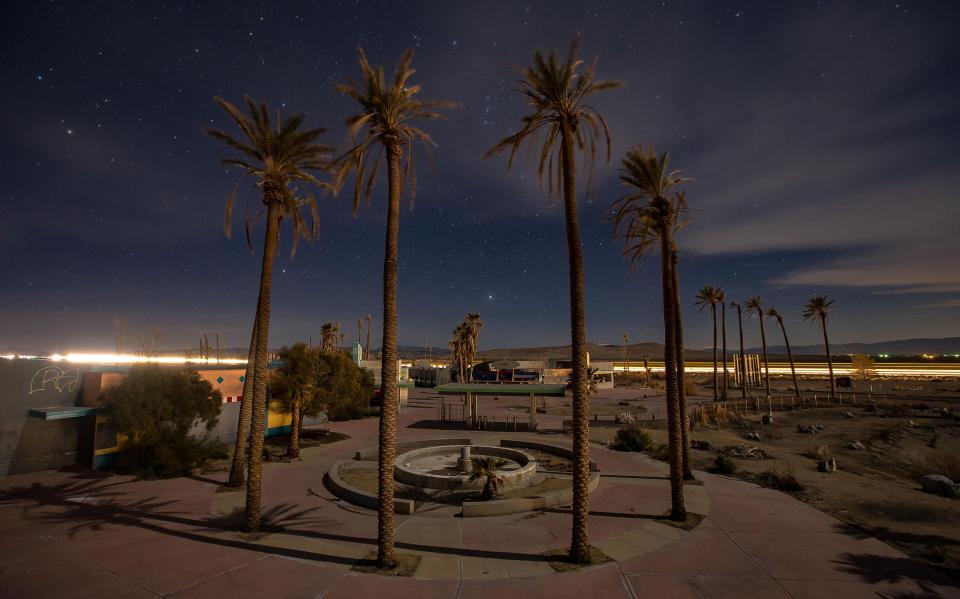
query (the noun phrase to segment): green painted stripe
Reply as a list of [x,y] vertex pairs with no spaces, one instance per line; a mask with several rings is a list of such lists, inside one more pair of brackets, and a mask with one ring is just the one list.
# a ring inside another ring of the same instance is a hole
[[565,396],[565,386],[557,384],[524,384],[472,383],[468,384],[450,383],[435,387],[435,391],[440,394],[455,394],[474,393],[481,395],[528,396],[532,394],[539,396]]

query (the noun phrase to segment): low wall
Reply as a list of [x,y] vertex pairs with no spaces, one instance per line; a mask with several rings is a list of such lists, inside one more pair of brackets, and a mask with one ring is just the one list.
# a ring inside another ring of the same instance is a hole
[[[377,496],[352,486],[348,484],[340,478],[339,473],[343,465],[354,460],[338,460],[328,471],[325,477],[325,481],[329,490],[339,497],[353,504],[375,510],[379,508],[379,500]],[[394,513],[405,515],[412,515],[415,510],[415,502],[411,500],[394,498]]]
[[[400,443],[397,446],[397,455],[416,449],[444,445],[468,445],[472,444],[472,440],[468,438],[444,438],[440,439],[430,439]],[[379,451],[378,445],[357,450],[353,459],[358,460],[367,460],[377,458]]]
[[[405,452],[399,456],[394,469],[394,478],[399,482],[416,487],[445,490],[481,490],[485,484],[485,479],[479,478],[472,480],[468,474],[448,475],[427,473],[414,470],[399,463],[400,457],[419,458],[441,453],[456,452],[464,445],[445,445],[441,446],[429,447]],[[477,455],[487,455],[503,458],[517,462],[521,466],[517,470],[501,471],[500,475],[504,486],[515,486],[533,477],[536,473],[536,461],[526,453],[513,449],[502,447],[471,445],[471,452]]]
[[[549,492],[537,497],[525,497],[486,501],[466,502],[462,503],[462,517],[477,517],[505,515],[549,508],[568,504],[572,502],[574,490],[570,488]],[[599,485],[600,476],[599,472],[592,472],[588,482],[588,492],[592,493]]]
[[[502,447],[515,448],[529,448],[561,456],[573,460],[574,456],[573,451],[564,447],[555,445],[538,442],[519,439],[503,439],[499,442]],[[589,469],[593,472],[599,471],[597,464],[591,460]]]

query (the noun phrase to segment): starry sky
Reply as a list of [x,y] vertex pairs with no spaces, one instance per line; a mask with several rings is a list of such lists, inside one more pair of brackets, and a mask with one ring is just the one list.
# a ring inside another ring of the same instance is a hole
[[[400,344],[443,346],[467,310],[483,317],[482,348],[568,343],[566,251],[562,210],[539,191],[532,162],[521,161],[507,174],[505,157],[483,158],[485,150],[517,128],[526,108],[515,90],[518,71],[536,50],[563,49],[578,32],[585,58],[599,58],[598,75],[626,83],[592,102],[611,123],[614,161],[598,164],[593,192],[580,197],[586,272],[587,336],[593,342],[659,341],[662,337],[658,260],[653,256],[631,272],[602,214],[618,194],[618,159],[631,145],[653,143],[696,180],[687,186],[693,221],[681,236],[681,273],[689,347],[710,345],[709,318],[692,307],[694,290],[708,283],[723,286],[732,300],[759,294],[784,313],[794,343],[814,343],[819,333],[799,320],[803,300],[818,291],[837,298],[832,338],[838,342],[960,335],[960,197],[960,4],[951,1],[799,2],[378,2],[188,3],[166,2],[7,2],[0,27],[2,215],[0,222],[0,348],[15,346],[56,351],[114,350],[114,320],[123,319],[134,336],[159,326],[166,347],[196,346],[199,333],[220,331],[228,346],[246,346],[255,305],[260,255],[248,252],[242,235],[223,236],[223,207],[239,173],[218,163],[229,152],[202,130],[232,125],[211,98],[217,94],[237,102],[247,93],[286,113],[306,112],[308,125],[327,127],[326,143],[345,149],[348,140],[343,121],[355,108],[334,86],[357,76],[356,46],[363,46],[373,62],[392,66],[405,48],[412,48],[423,97],[461,102],[448,121],[425,124],[440,146],[429,156],[419,152],[417,202],[401,214],[399,286]],[[381,184],[370,207],[352,217],[349,194],[320,198],[321,239],[277,258],[271,346],[318,337],[321,323],[336,319],[353,338],[358,315],[374,314],[374,344],[379,340],[385,189]],[[243,187],[238,202],[257,206],[257,191]],[[760,336],[749,325],[747,344]]]

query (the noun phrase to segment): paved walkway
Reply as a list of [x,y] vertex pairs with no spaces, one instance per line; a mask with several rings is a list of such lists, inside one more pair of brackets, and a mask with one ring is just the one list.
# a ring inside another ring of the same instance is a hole
[[[0,597],[85,597],[89,596],[264,597],[482,597],[725,597],[960,597],[960,581],[949,579],[885,545],[784,494],[727,478],[697,473],[703,484],[686,487],[690,510],[706,515],[699,527],[687,533],[653,520],[669,507],[663,465],[636,454],[623,454],[596,447],[591,452],[604,475],[591,500],[590,539],[616,561],[576,572],[556,574],[538,555],[569,543],[569,514],[562,509],[496,518],[455,518],[427,513],[397,519],[398,544],[403,551],[421,555],[421,563],[413,579],[354,573],[349,567],[375,548],[376,514],[341,502],[321,484],[327,466],[375,440],[375,419],[333,424],[352,439],[305,451],[301,462],[265,464],[264,513],[284,531],[255,538],[235,533],[242,493],[217,493],[216,480],[199,477],[145,482],[97,473],[46,472],[0,479]],[[450,434],[416,426],[430,407],[407,409],[401,418],[400,441]],[[569,440],[559,435],[529,435],[543,441],[565,445]],[[484,443],[505,434],[470,432],[468,436]]]

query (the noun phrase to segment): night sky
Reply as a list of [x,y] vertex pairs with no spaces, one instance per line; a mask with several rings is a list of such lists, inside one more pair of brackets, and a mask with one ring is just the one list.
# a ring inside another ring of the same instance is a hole
[[[631,273],[602,213],[619,194],[616,168],[625,149],[640,142],[671,150],[674,164],[696,179],[687,186],[694,221],[682,235],[681,275],[690,347],[710,344],[708,317],[691,306],[694,291],[705,284],[722,285],[732,300],[759,294],[784,313],[794,343],[816,343],[819,333],[800,320],[801,303],[815,291],[837,298],[832,340],[843,342],[960,334],[960,143],[960,3],[954,2],[626,2],[416,2],[264,3],[232,8],[178,3],[8,2],[3,9],[0,167],[2,171],[0,345],[55,351],[114,350],[114,319],[124,319],[134,335],[161,326],[166,347],[196,346],[199,333],[220,331],[229,346],[246,346],[255,305],[261,245],[250,255],[242,235],[223,236],[223,207],[239,173],[218,163],[229,150],[203,133],[206,126],[233,126],[211,98],[217,94],[238,103],[245,93],[285,112],[305,112],[310,125],[327,127],[326,143],[346,148],[344,120],[356,107],[334,85],[358,76],[356,46],[362,45],[373,62],[391,66],[411,46],[423,98],[462,102],[448,121],[425,124],[440,146],[429,159],[420,151],[418,200],[400,216],[400,344],[443,346],[466,311],[478,311],[485,322],[480,348],[569,343],[566,251],[562,210],[538,190],[533,162],[521,161],[508,175],[505,156],[483,159],[484,151],[517,128],[526,108],[514,90],[518,67],[529,63],[534,49],[563,49],[579,31],[585,58],[599,57],[599,77],[624,80],[626,86],[595,97],[612,130],[614,161],[598,165],[594,194],[580,197],[586,271],[588,340],[598,342],[659,341],[662,337],[658,260],[654,255]],[[349,194],[320,198],[321,238],[313,245],[301,245],[293,261],[284,250],[276,264],[271,346],[318,337],[321,323],[338,319],[353,337],[357,316],[374,314],[374,343],[378,344],[386,187],[380,184],[371,206],[353,218]],[[260,196],[247,186],[237,201],[256,207]],[[759,338],[751,322],[747,344]]]

